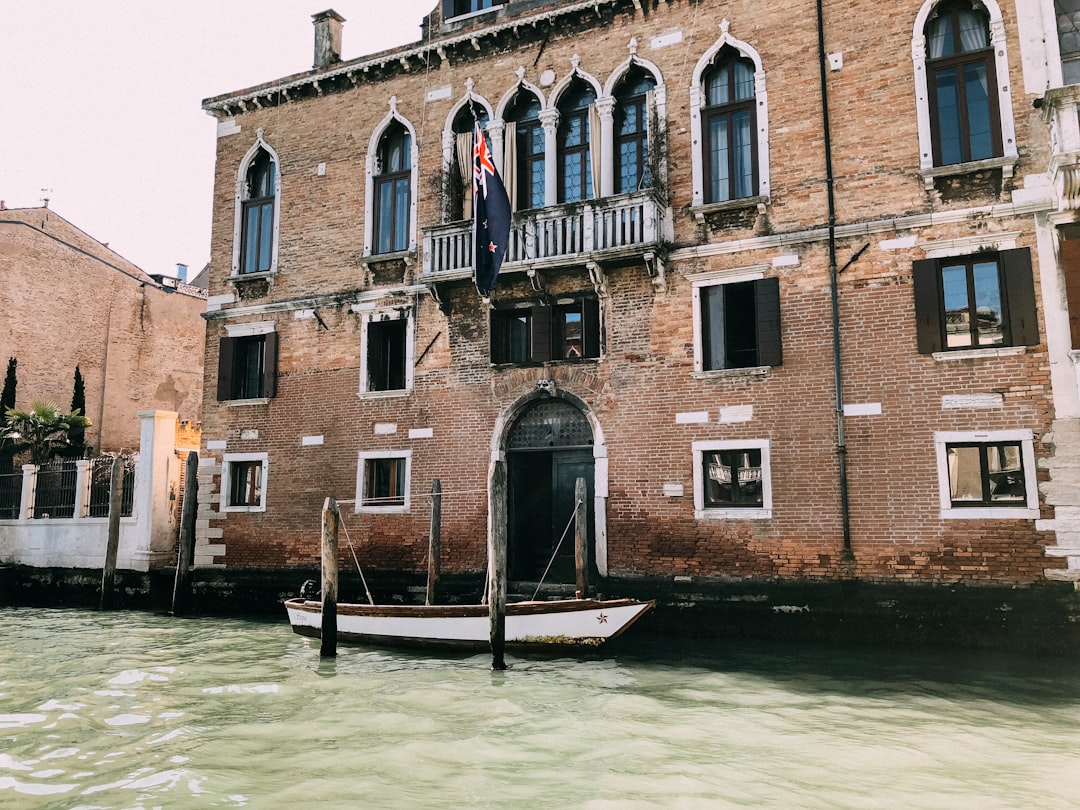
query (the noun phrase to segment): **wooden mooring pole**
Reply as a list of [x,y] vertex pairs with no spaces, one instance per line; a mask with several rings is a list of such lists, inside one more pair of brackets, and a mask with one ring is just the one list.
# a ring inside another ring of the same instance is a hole
[[122,459],[118,455],[113,462],[111,473],[107,545],[102,580],[100,606],[101,610],[113,610],[116,567],[118,551],[122,502],[123,466]]
[[506,462],[501,460],[493,462],[489,492],[488,561],[489,623],[493,670],[505,670],[507,666],[504,659],[507,574],[507,521],[506,517],[507,483]]
[[181,512],[181,519],[178,540],[178,556],[171,613],[175,616],[183,615],[188,604],[190,588],[190,567],[192,562],[195,537],[195,526],[197,515],[198,483],[198,453],[189,452],[185,463],[184,494]]
[[337,644],[337,617],[336,613],[338,584],[338,531],[340,515],[335,499],[329,496],[325,501],[322,513],[321,585],[322,601],[322,617],[320,657],[335,657]]
[[432,481],[431,500],[431,513],[429,543],[427,588],[425,604],[431,605],[436,603],[436,587],[439,581],[441,566],[441,484],[440,480],[436,479]]
[[578,477],[575,483],[575,551],[576,589],[578,598],[588,598],[589,583],[588,578],[588,562],[587,486],[584,478]]

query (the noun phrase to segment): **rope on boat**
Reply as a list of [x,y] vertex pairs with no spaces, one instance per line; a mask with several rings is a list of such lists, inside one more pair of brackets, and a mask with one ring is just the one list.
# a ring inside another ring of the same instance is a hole
[[580,500],[576,500],[574,510],[556,546],[545,570],[539,581],[532,601],[536,601],[537,597],[547,575],[557,556],[563,542],[570,527],[576,520],[577,509],[581,502]]
[[344,521],[338,521],[344,531],[347,542],[362,582],[367,597],[370,605],[374,606],[374,601],[369,589],[355,550]]

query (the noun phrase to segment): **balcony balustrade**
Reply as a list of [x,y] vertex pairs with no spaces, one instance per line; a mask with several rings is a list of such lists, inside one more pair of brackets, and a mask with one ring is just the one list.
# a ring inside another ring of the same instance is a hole
[[[554,268],[594,261],[633,259],[658,246],[661,233],[661,209],[648,191],[523,212],[514,215],[502,272],[524,271],[528,269]],[[423,260],[421,280],[440,281],[469,278],[473,267],[472,220],[467,220],[423,229]]]

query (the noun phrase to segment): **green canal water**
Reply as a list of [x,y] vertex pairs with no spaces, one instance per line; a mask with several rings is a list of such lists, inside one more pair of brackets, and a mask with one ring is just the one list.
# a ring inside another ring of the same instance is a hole
[[510,671],[491,672],[489,655],[437,655],[342,647],[334,660],[320,661],[317,644],[293,635],[286,624],[71,610],[0,609],[0,807],[9,808],[574,808],[1080,808],[1080,661],[981,653],[727,643],[665,645],[660,639],[627,638],[607,655],[572,658],[508,656]]

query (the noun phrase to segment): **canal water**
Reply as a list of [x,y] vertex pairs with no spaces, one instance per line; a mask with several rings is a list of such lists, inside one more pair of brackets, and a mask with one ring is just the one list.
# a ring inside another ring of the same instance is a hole
[[717,642],[688,645],[629,635],[608,654],[573,658],[508,656],[510,671],[491,672],[489,655],[431,655],[342,647],[336,660],[319,660],[317,643],[293,635],[287,624],[72,610],[0,609],[0,807],[7,808],[474,808],[1007,808],[1080,808],[1080,661],[977,653]]

